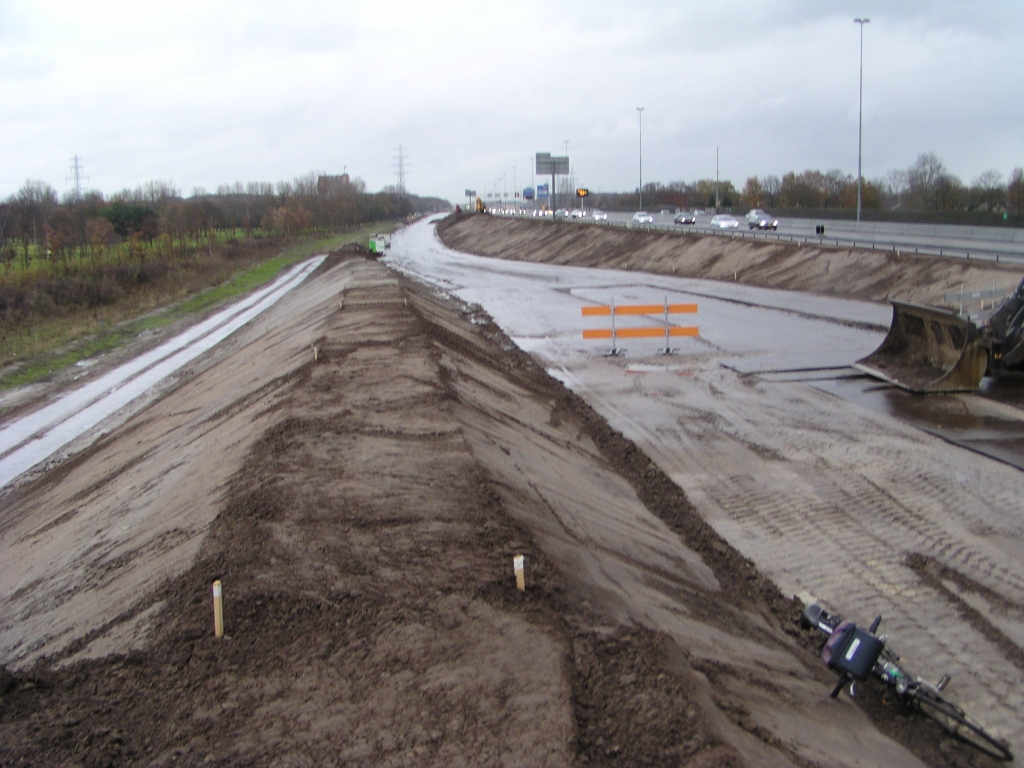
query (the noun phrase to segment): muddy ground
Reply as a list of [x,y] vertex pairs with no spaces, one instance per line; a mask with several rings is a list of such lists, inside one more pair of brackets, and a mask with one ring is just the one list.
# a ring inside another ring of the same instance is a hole
[[[634,231],[616,227],[568,225],[554,222],[467,215],[448,217],[437,229],[444,243],[452,248],[479,255],[582,266],[625,269],[725,281],[870,301],[901,300],[950,308],[946,295],[963,291],[1013,290],[1022,278],[1022,266],[985,261],[848,248],[819,247],[718,236]],[[966,302],[965,311],[979,311],[980,301]]]
[[[814,656],[815,641],[796,628],[799,604],[785,597],[696,515],[682,493],[650,460],[510,343],[484,316],[436,297],[372,261],[338,255],[265,315],[181,376],[166,395],[82,453],[3,497],[0,523],[0,765],[915,765],[915,756],[880,733],[848,702],[822,713],[831,681]],[[887,730],[929,765],[985,765],[983,760],[871,690],[867,706],[893,713]],[[227,639],[214,640],[209,587],[215,578],[225,584]],[[642,613],[655,607],[677,613],[683,630],[675,637],[648,629]],[[517,553],[527,557],[527,590],[517,592],[510,562]],[[767,709],[778,726],[763,727]]]

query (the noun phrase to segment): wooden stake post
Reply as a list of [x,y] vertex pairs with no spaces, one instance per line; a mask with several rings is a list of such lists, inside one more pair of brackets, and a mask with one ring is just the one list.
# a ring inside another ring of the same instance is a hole
[[513,558],[514,572],[515,574],[517,587],[519,591],[525,591],[525,580],[524,557],[523,555],[518,555]]
[[213,581],[213,598],[214,610],[215,632],[215,637],[219,639],[223,638],[224,634],[223,605],[222,594],[222,585],[220,580]]

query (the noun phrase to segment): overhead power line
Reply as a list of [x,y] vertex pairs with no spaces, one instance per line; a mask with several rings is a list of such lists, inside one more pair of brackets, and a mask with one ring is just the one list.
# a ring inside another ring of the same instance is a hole
[[406,171],[408,162],[401,143],[397,149],[394,166],[398,182],[398,191],[403,196],[407,194],[406,183]]
[[90,179],[82,173],[83,169],[80,158],[76,154],[73,158],[73,162],[71,168],[72,176],[66,177],[66,181],[73,181],[75,189],[75,198],[81,198],[82,194],[82,180],[88,181]]

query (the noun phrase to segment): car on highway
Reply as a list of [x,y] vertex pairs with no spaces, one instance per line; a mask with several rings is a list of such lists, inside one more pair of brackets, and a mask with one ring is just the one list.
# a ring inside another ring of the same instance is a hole
[[695,224],[696,222],[696,213],[684,211],[677,214],[676,215],[673,220],[674,224],[680,225]]
[[554,213],[554,218],[569,218],[570,213],[568,209],[557,209]]
[[632,223],[636,224],[649,223],[653,223],[654,220],[653,215],[645,211],[637,211],[632,218]]
[[594,210],[593,215],[593,219],[596,221],[608,221],[608,214],[600,210]]
[[738,219],[728,214],[720,214],[715,216],[711,219],[710,226],[716,228],[725,229],[732,228],[736,228],[740,225]]
[[586,210],[582,209],[572,209],[570,214],[571,218],[586,218],[587,214]]
[[776,230],[778,226],[778,220],[764,211],[756,208],[749,211],[746,217],[749,229],[769,229]]

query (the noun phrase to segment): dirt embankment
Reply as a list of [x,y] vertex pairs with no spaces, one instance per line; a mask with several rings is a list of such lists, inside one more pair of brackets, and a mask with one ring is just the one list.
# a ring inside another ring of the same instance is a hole
[[[695,674],[666,651],[666,638],[640,627],[617,626],[537,545],[531,531],[506,511],[503,493],[518,497],[521,510],[530,509],[529,489],[497,485],[488,466],[474,457],[464,423],[484,405],[467,406],[466,386],[493,405],[531,402],[559,426],[519,425],[557,453],[584,451],[583,463],[603,462],[576,410],[582,408],[529,360],[451,313],[398,283],[381,265],[349,261],[338,268],[356,274],[343,296],[309,310],[320,314],[320,335],[275,378],[270,400],[260,387],[218,407],[211,418],[219,423],[264,398],[264,409],[249,416],[262,432],[227,485],[215,521],[193,520],[204,541],[191,566],[155,590],[133,595],[84,636],[67,643],[68,629],[49,639],[52,653],[0,681],[0,764],[79,765],[455,765],[653,764],[687,759],[703,765],[740,765],[741,761],[697,699]],[[155,415],[144,413],[54,477],[44,476],[7,499],[6,532],[28,521],[16,538],[43,542],[123,489],[106,465],[115,451],[137,452],[135,461],[119,456],[122,471],[154,463],[162,477],[132,476],[133,485],[163,481],[174,470],[152,460],[153,445],[137,440]],[[105,574],[96,592],[133,577],[131,561],[147,552],[123,546],[85,570]],[[215,379],[239,372],[216,365],[176,392],[200,411]],[[225,585],[228,641],[211,637],[210,583],[219,577]],[[51,484],[77,484],[93,479],[69,515],[52,508]],[[80,542],[71,566],[93,557],[106,527],[124,525],[123,514],[91,519],[98,540]],[[526,554],[529,590],[516,592],[510,566],[516,553]],[[60,607],[34,605],[15,617],[7,600],[3,623],[32,620],[31,612]],[[82,650],[100,647],[115,654],[81,659]],[[84,604],[64,603],[83,613],[102,601],[96,595]],[[267,354],[255,338],[246,356]],[[47,576],[38,574],[31,588],[45,591]],[[181,487],[204,479],[196,474],[176,480]],[[177,445],[183,456],[202,447]]]
[[[794,623],[796,607],[693,513],[681,491],[645,456],[507,340],[482,314],[443,303],[369,260],[330,259],[303,287],[172,393],[66,465],[16,490],[0,516],[0,549],[11,590],[0,594],[0,638],[27,661],[0,670],[0,765],[676,765],[711,766],[914,765],[914,757],[880,736],[848,701],[821,712],[829,681]],[[971,765],[949,740],[907,718],[903,735],[936,764]],[[213,639],[209,585],[224,581],[228,640]],[[650,630],[644,615],[659,610],[678,618],[677,636]],[[511,566],[514,554],[526,555],[528,589],[516,591]],[[17,636],[26,621],[36,627],[36,638]],[[152,528],[177,509],[169,531]],[[35,553],[56,548],[44,569]]]
[[1021,279],[1021,267],[971,260],[858,249],[817,247],[716,236],[646,232],[613,227],[579,226],[553,222],[465,214],[447,217],[436,229],[447,247],[478,255],[547,263],[634,270],[724,281],[737,281],[754,286],[801,291],[878,302],[894,299],[946,307],[945,294],[958,292],[963,284],[965,291],[1015,288]]

